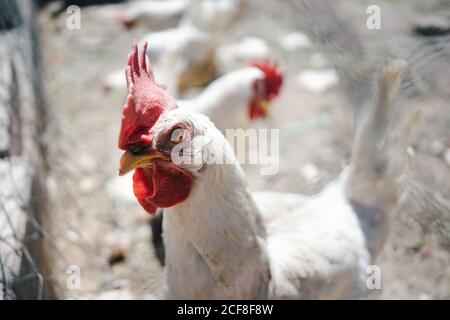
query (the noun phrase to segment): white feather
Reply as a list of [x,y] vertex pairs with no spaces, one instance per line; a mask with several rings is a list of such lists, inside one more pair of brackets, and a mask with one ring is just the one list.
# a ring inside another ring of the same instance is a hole
[[264,79],[264,73],[256,67],[247,67],[227,74],[214,81],[196,98],[188,100],[178,100],[179,107],[185,109],[204,114],[212,120],[218,129],[224,133],[226,129],[243,128],[248,128],[250,123],[248,112],[248,106],[253,93],[253,85],[256,80],[260,79]]
[[161,1],[147,0],[145,1],[141,1],[133,2],[123,13],[122,18],[126,21],[130,22],[143,23],[149,26],[157,26],[177,16],[181,16],[186,10],[189,4],[190,0],[177,0]]
[[[166,248],[166,276],[168,283],[168,297],[175,298],[338,298],[346,297],[371,260],[358,219],[345,197],[342,185],[337,183],[328,187],[316,197],[308,198],[292,194],[266,193],[252,195],[249,191],[241,168],[235,159],[233,164],[211,164],[203,166],[195,177],[195,185],[187,200],[171,208],[165,209],[164,228],[164,240]],[[223,136],[208,119],[200,115],[192,114],[185,110],[176,110],[171,112],[173,118],[188,116],[194,127],[209,138],[208,155],[224,153],[234,159],[233,152]]]
[[[395,60],[381,70],[375,97],[357,131],[351,163],[338,180],[332,183],[316,196],[310,197],[281,193],[250,193],[242,170],[225,138],[207,117],[182,108],[163,114],[155,127],[157,132],[178,122],[191,123],[195,137],[207,137],[208,144],[194,147],[195,152],[207,152],[208,157],[194,167],[185,166],[194,176],[194,185],[188,198],[183,202],[165,210],[164,229],[164,241],[166,249],[166,276],[168,287],[167,297],[195,299],[228,298],[240,299],[285,298],[326,299],[337,298],[366,298],[369,292],[365,280],[367,268],[378,254],[387,235],[389,223],[397,210],[402,189],[401,181],[404,170],[403,154],[406,150],[397,150],[398,155],[392,155],[386,140],[386,129],[393,97],[398,90],[404,65],[403,61]],[[234,160],[223,164],[207,162],[210,157]]]

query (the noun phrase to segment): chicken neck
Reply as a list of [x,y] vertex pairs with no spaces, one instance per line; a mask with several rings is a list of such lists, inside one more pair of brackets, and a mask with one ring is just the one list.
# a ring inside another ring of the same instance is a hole
[[[195,180],[195,185],[189,197],[185,202],[166,210],[164,222],[164,240],[166,248],[166,272],[169,298],[266,298],[270,275],[268,258],[265,251],[266,243],[266,235],[259,211],[248,189],[242,169],[233,155],[233,164],[209,164],[204,166]],[[216,148],[212,153],[233,153],[228,143],[225,148]],[[225,138],[216,130],[214,135],[223,142]],[[212,142],[212,146],[221,145]]]

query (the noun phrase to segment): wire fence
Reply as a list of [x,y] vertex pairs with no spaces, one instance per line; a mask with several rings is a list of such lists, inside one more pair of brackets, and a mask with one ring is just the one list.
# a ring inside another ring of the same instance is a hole
[[38,45],[35,24],[35,9],[32,2],[24,1],[4,0],[0,5],[0,159],[0,297],[4,299],[43,299],[45,290],[44,285],[43,265],[41,261],[41,242],[47,235],[42,225],[42,213],[46,205],[45,176],[47,169],[45,161],[42,136],[46,126],[46,106],[41,85]]

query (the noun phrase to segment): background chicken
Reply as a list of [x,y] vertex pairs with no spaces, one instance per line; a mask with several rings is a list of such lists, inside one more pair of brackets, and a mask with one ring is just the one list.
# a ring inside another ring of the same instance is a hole
[[224,133],[226,129],[241,128],[249,128],[251,120],[261,118],[265,118],[269,112],[270,104],[278,95],[281,89],[283,76],[275,66],[267,62],[252,62],[250,67],[244,68],[227,74],[214,81],[201,92],[196,98],[187,100],[178,100],[179,107],[188,109],[208,116],[215,124],[218,129]]
[[[178,97],[178,90],[183,91],[190,87],[200,86],[209,82],[216,73],[215,51],[221,40],[224,30],[230,27],[237,18],[245,3],[245,0],[191,0],[186,11],[177,27],[149,33],[142,38],[141,43],[145,41],[149,43],[149,56],[155,63],[155,70],[158,70],[158,81],[165,83],[174,95]],[[117,71],[104,78],[104,87],[109,89],[116,88],[125,88],[125,84],[121,81],[119,76],[122,72]]]
[[190,0],[180,0],[158,1],[147,0],[145,1],[139,1],[131,3],[122,13],[118,15],[118,19],[126,29],[130,29],[138,25],[144,25],[149,28],[158,29],[164,26],[167,27],[174,27],[181,18],[189,5]]
[[[139,202],[149,213],[154,214],[158,207],[165,207],[164,231],[167,254],[166,276],[169,298],[361,298],[366,296],[368,290],[365,279],[367,267],[373,262],[384,244],[390,222],[397,212],[405,178],[406,160],[406,140],[395,143],[388,129],[392,102],[401,83],[401,77],[405,64],[400,60],[391,61],[380,71],[374,95],[367,108],[357,130],[351,163],[338,181],[332,183],[316,196],[308,198],[293,194],[277,193],[250,194],[241,168],[225,138],[205,116],[194,113],[187,109],[173,109],[174,100],[155,83],[152,71],[145,61],[145,46],[140,55],[135,45],[127,69],[130,90],[123,117],[119,145],[125,152],[121,159],[120,174],[125,174],[134,169],[133,184],[134,192]],[[190,150],[189,159],[201,159],[201,161],[174,163],[173,150],[180,143],[187,143],[184,150]],[[236,159],[230,163],[217,162],[218,159]],[[406,139],[410,133],[405,129],[400,134]],[[155,102],[150,102],[145,96],[152,96]],[[197,157],[206,153],[210,158]],[[410,120],[404,126],[410,130]],[[197,265],[193,270],[187,265]]]

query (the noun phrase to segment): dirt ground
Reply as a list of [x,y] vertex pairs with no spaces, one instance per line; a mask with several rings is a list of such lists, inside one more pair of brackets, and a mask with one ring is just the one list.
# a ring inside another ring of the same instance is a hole
[[[40,20],[46,87],[53,113],[51,127],[48,137],[52,170],[48,183],[51,196],[54,220],[51,232],[59,251],[53,277],[61,286],[61,293],[68,298],[161,298],[162,269],[156,260],[151,243],[150,217],[136,204],[112,197],[108,190],[109,182],[116,177],[120,151],[116,148],[122,107],[126,97],[120,92],[104,92],[101,87],[102,77],[114,70],[124,68],[132,39],[140,37],[150,31],[142,27],[126,32],[115,20],[116,7],[109,5],[82,8],[82,26],[80,30],[70,30],[65,27],[65,13],[53,19],[49,7],[41,12]],[[287,76],[282,94],[273,107],[269,125],[280,129],[281,150],[280,172],[273,176],[261,176],[257,167],[245,167],[252,190],[276,190],[312,194],[336,177],[347,161],[351,148],[353,119],[352,112],[338,86],[317,94],[299,86],[298,73],[304,69],[331,68],[325,64],[319,67],[315,61],[318,52],[313,46],[286,53],[279,45],[279,39],[285,34],[297,28],[296,15],[286,1],[256,1],[247,8],[236,24],[227,33],[223,43],[232,43],[246,36],[256,36],[265,39],[273,50],[273,59],[280,63]],[[426,232],[405,212],[401,212],[395,222],[390,238],[377,262],[382,272],[382,299],[450,299],[450,253],[439,246],[432,232]],[[378,48],[409,36],[412,19],[418,13],[433,9],[439,1],[430,1],[426,6],[417,1],[347,1],[336,2],[339,13],[347,17],[371,48]],[[415,154],[413,175],[420,178],[428,187],[447,197],[450,193],[450,164],[441,156],[434,153],[433,146],[449,138],[450,113],[448,103],[429,96],[414,103],[423,110],[423,121],[413,145]],[[366,7],[373,2],[382,4],[383,22],[389,36],[371,36],[361,22],[366,16]],[[65,288],[68,265],[78,265],[81,271],[81,289]],[[110,259],[123,260],[110,266]]]

